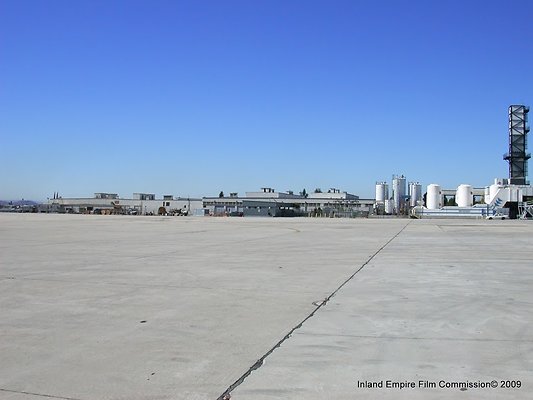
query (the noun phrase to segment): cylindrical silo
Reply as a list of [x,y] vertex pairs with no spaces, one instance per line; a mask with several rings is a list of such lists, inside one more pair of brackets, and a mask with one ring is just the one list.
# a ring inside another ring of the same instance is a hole
[[489,200],[487,204],[490,204],[496,196],[498,192],[502,186],[498,184],[494,183],[495,184],[490,185],[489,190],[490,196]]
[[377,182],[376,185],[376,203],[382,204],[383,203],[389,198],[388,191],[388,184],[385,182]]
[[417,204],[417,202],[422,200],[422,188],[420,183],[416,182],[410,182],[409,184],[409,188],[410,206],[414,208]]
[[396,212],[399,212],[401,209],[405,200],[406,194],[406,179],[403,175],[401,176],[394,176],[392,184],[393,186],[393,191],[394,207]]
[[385,203],[385,209],[384,207],[385,214],[393,214],[394,212],[394,200],[390,199],[386,199],[384,205]]
[[429,209],[440,209],[442,206],[442,193],[440,185],[436,184],[430,184],[427,188],[427,197],[426,202],[428,210]]
[[463,184],[462,184],[458,186],[456,193],[456,202],[459,207],[471,207],[473,204],[473,189],[471,185]]
[[490,188],[488,185],[486,188],[485,186],[484,196],[484,200],[485,204],[490,204],[491,200],[490,193]]

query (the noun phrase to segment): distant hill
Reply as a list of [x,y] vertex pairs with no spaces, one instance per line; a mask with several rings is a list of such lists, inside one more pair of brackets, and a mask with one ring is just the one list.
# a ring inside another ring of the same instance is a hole
[[0,200],[0,206],[7,206],[11,205],[16,206],[20,206],[27,205],[32,206],[41,204],[42,203],[30,200]]

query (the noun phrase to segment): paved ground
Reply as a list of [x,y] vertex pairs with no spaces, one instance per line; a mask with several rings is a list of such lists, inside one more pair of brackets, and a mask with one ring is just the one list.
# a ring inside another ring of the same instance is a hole
[[[0,399],[26,400],[44,398],[91,400],[104,399],[216,399],[231,388],[231,399],[527,399],[533,389],[533,223],[520,221],[380,220],[181,218],[0,214]],[[520,381],[521,388],[497,389],[419,388],[419,380],[447,384],[499,380]],[[415,389],[361,388],[364,383],[387,385],[387,381],[415,383]]]

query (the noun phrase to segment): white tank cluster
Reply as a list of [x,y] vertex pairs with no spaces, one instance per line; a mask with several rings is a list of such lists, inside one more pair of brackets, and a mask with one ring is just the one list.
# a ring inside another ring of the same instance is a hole
[[[426,205],[428,209],[433,210],[439,209],[443,207],[443,195],[441,186],[437,184],[430,184],[427,188],[427,194]],[[473,186],[466,184],[462,184],[458,186],[456,191],[455,200],[457,206],[462,207],[473,207],[474,197]]]
[[[392,191],[389,198],[389,185],[385,182],[376,182],[376,212],[388,214],[406,214],[409,212],[414,215],[424,209],[438,211],[450,215],[460,213],[468,213],[470,208],[475,208],[477,213],[479,206],[474,205],[476,196],[480,197],[484,195],[485,203],[490,204],[506,182],[495,181],[495,183],[483,191],[482,189],[475,189],[471,184],[461,184],[454,190],[445,190],[438,184],[433,183],[427,186],[427,191],[424,199],[424,194],[422,190],[422,186],[419,182],[411,181],[406,186],[406,179],[404,175],[393,175],[392,186]],[[455,196],[456,207],[451,206],[445,207],[447,198],[451,196]]]
[[393,175],[391,188],[393,193],[389,193],[389,184],[386,182],[376,182],[375,193],[375,208],[378,213],[392,214],[407,213],[411,204],[408,201],[410,197],[412,204],[416,205],[416,202],[422,199],[421,185],[417,182],[413,182],[409,183],[409,188],[407,188],[406,181],[406,177],[403,175]]
[[[393,176],[392,187],[392,195],[389,199],[389,185],[385,182],[376,182],[376,202],[386,214],[392,214],[401,212],[408,206],[410,208],[417,207],[423,199],[422,186],[419,182],[408,182],[406,194],[406,177],[402,175],[400,176]],[[425,207],[430,210],[438,210],[443,208],[445,199],[444,192],[450,195],[449,191],[444,191],[440,185],[436,184],[431,184],[427,186],[426,202]],[[474,203],[474,190],[471,184],[460,184],[455,191],[455,201],[458,207],[472,207]],[[491,187],[486,189],[485,194],[485,201],[489,204],[501,187],[496,181]]]

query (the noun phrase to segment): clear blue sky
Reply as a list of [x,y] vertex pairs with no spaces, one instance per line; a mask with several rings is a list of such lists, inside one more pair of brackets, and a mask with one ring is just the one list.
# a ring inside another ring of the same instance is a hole
[[134,191],[187,196],[217,195],[219,191],[244,193],[265,186],[295,191],[334,187],[367,197],[373,197],[375,180],[389,180],[393,173],[406,175],[408,179],[453,188],[462,183],[485,187],[496,177],[507,177],[507,164],[501,157],[507,150],[507,109],[510,104],[533,105],[533,1],[272,1],[18,1],[2,0],[0,8],[0,198],[44,200],[58,190],[63,197],[92,196],[93,192],[114,192],[128,198]]

